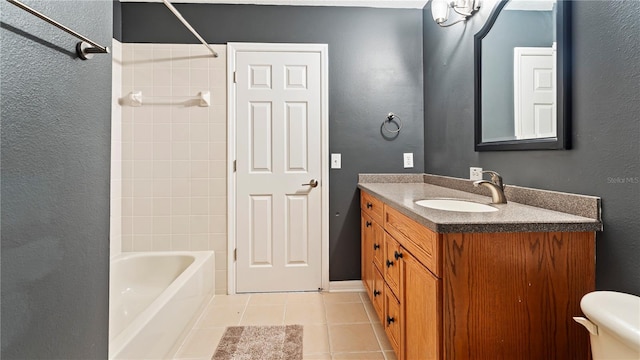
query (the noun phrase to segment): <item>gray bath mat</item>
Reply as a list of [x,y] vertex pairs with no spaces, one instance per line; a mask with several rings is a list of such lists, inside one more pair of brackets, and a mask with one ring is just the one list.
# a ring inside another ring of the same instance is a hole
[[303,352],[303,325],[287,325],[285,326],[236,326],[227,328],[211,360],[302,360]]

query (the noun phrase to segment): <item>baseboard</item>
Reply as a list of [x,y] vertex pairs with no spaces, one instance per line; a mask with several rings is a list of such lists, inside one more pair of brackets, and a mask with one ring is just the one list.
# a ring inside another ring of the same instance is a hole
[[361,280],[350,280],[348,281],[330,281],[330,285],[329,292],[364,292],[365,289]]

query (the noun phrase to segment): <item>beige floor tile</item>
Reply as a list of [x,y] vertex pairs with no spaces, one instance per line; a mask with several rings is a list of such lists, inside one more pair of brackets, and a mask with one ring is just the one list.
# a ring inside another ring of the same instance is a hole
[[323,302],[312,302],[306,303],[290,303],[285,306],[285,316],[284,320],[285,324],[326,324],[325,306]]
[[319,302],[322,303],[323,301],[323,295],[318,292],[305,292],[301,293],[289,293],[287,296],[287,304],[296,303],[304,303],[306,304]]
[[394,351],[386,351],[384,352],[385,358],[387,360],[397,360],[397,359],[396,355]]
[[332,324],[357,323],[369,323],[370,321],[362,303],[326,303],[325,306],[326,311],[327,323]]
[[225,330],[224,326],[219,328],[201,329],[195,329],[189,334],[181,348],[178,351],[174,359],[211,358]]
[[204,314],[195,326],[195,328],[209,328],[227,326],[235,326],[239,324],[246,306],[242,305],[235,305],[231,306],[212,306],[208,307]]
[[304,354],[303,356],[303,360],[330,360],[332,359],[331,354],[327,353],[323,354]]
[[282,325],[284,321],[284,312],[285,304],[280,305],[247,306],[243,316],[240,322],[240,325]]
[[237,295],[216,295],[211,301],[210,306],[221,306],[242,305],[246,305],[251,295],[243,294]]
[[264,293],[262,294],[253,294],[250,296],[249,305],[251,306],[274,305],[285,305],[287,298],[288,293]]
[[381,352],[352,352],[350,353],[332,353],[332,360],[354,359],[373,360],[385,360],[384,354]]
[[379,320],[376,313],[372,303],[368,301],[369,302],[363,302],[363,305],[369,317],[371,322],[375,322],[379,321]]
[[389,341],[385,331],[383,325],[377,322],[373,324],[374,331],[379,342],[381,349],[385,351],[393,350],[393,348]]
[[365,324],[329,325],[330,344],[332,353],[347,352],[363,352],[380,351],[380,348],[371,324]]
[[371,303],[371,301],[367,292],[365,291],[361,292],[360,291],[359,296],[360,296],[363,303],[367,302]]
[[338,303],[357,302],[361,303],[361,299],[358,292],[337,292],[331,293],[330,292],[323,293],[324,303]]
[[304,325],[303,332],[303,350],[304,354],[321,354],[330,352],[328,329],[326,325]]

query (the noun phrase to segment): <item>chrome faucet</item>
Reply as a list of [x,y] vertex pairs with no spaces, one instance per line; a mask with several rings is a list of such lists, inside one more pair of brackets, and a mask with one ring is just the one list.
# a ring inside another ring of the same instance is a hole
[[491,181],[483,180],[478,180],[473,183],[474,187],[477,187],[481,185],[488,188],[491,192],[492,198],[492,203],[497,204],[502,204],[507,203],[506,197],[504,193],[504,186],[501,175],[496,172],[488,170],[490,171],[482,171],[483,174],[486,173],[490,174]]

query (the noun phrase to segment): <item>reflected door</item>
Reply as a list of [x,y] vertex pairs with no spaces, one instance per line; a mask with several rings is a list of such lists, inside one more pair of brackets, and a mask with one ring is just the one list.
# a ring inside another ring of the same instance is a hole
[[236,150],[237,154],[236,193],[237,243],[236,292],[317,291],[321,286],[321,189],[325,180],[321,176],[321,58],[318,52],[258,52],[238,52],[236,59]]
[[517,139],[555,138],[557,128],[556,95],[555,50],[551,47],[515,47],[514,52],[514,103],[515,135]]

